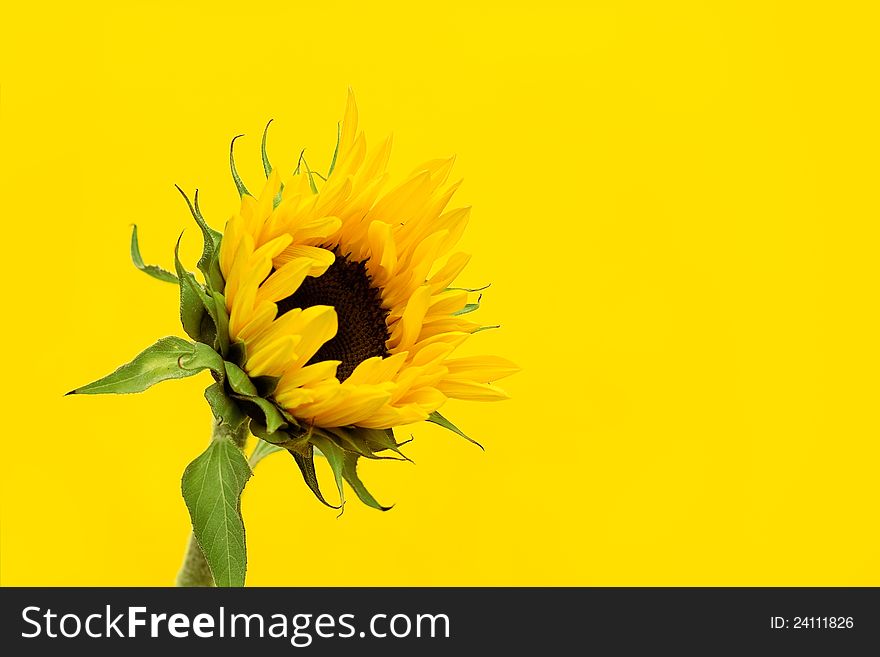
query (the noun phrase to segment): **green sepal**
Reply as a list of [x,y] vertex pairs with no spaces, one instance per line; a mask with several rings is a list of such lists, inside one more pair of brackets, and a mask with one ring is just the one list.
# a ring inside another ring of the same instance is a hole
[[413,461],[400,451],[400,447],[411,441],[396,442],[392,428],[386,429],[361,429],[362,434],[370,448],[374,452],[389,450],[393,451],[405,460],[412,463]]
[[212,290],[207,290],[213,305],[206,302],[206,306],[212,319],[215,323],[216,335],[215,347],[221,354],[225,355],[229,350],[229,317],[226,308],[225,297],[219,292]]
[[249,458],[248,463],[252,470],[253,470],[258,463],[267,456],[277,452],[284,451],[283,448],[263,440],[258,440],[256,445]]
[[342,473],[344,478],[349,484],[363,503],[378,510],[385,511],[390,510],[393,506],[385,506],[380,504],[367,489],[358,476],[356,468],[359,456],[350,452],[346,452],[343,457],[343,466]]
[[470,313],[475,311],[479,309],[480,305],[479,303],[469,303],[456,312],[452,313],[453,316],[458,316]]
[[278,431],[288,426],[288,424],[283,416],[273,403],[258,396],[253,396],[233,394],[232,397],[239,401],[245,413],[252,418],[258,415],[260,424],[266,427],[269,434],[273,434]]
[[273,170],[267,154],[267,138],[268,130],[274,119],[270,119],[267,123],[264,129],[261,141],[261,155],[262,163],[265,175],[267,179]]
[[286,448],[304,443],[306,441],[298,441],[292,438],[291,434],[281,428],[270,432],[262,422],[258,419],[251,417],[249,419],[249,429],[252,434],[264,441]]
[[466,440],[476,445],[485,451],[482,445],[468,436],[451,422],[441,415],[438,411],[433,411],[426,420],[455,433]]
[[491,286],[491,283],[477,288],[448,287],[447,286],[446,291],[463,291],[471,293],[477,292],[481,292],[487,289]]
[[181,322],[185,332],[193,339],[212,346],[218,338],[216,325],[209,311],[209,305],[213,311],[213,298],[208,296],[206,292],[196,280],[193,274],[185,270],[179,260],[179,250],[182,233],[176,244],[174,252],[175,267],[178,275],[180,291],[180,312]]
[[233,363],[226,361],[224,364],[227,384],[233,392],[232,396],[245,404],[251,406],[250,410],[258,409],[262,419],[261,423],[270,435],[279,429],[287,426],[288,424],[285,418],[276,406],[268,400],[260,396],[257,388],[244,371]]
[[233,363],[226,361],[224,365],[229,387],[236,393],[247,396],[257,396],[257,389],[244,371],[239,367]]
[[334,170],[336,165],[339,152],[340,143],[341,137],[341,122],[338,122],[337,127],[337,139],[336,144],[330,165],[328,171],[328,177],[332,174]]
[[[392,441],[384,441],[382,445],[377,439],[379,434],[385,435],[383,430],[355,427],[338,427],[324,429],[325,432],[330,434],[337,439],[337,443],[345,452],[353,453],[366,458],[380,460],[409,460],[397,450],[398,445]],[[375,453],[387,449],[392,449],[399,454],[401,458],[390,456],[380,456]]]
[[174,274],[158,266],[145,264],[141,256],[139,246],[136,225],[132,225],[132,230],[130,248],[131,259],[136,268],[152,277],[162,281],[176,284],[179,280]]
[[244,184],[236,168],[234,157],[234,144],[237,139],[244,136],[240,134],[233,138],[230,145],[230,167],[233,179],[239,194],[241,198],[245,195],[251,195]]
[[318,193],[318,189],[314,180],[314,175],[303,157],[303,162],[305,165],[310,187],[312,193],[316,194]]
[[471,332],[471,334],[475,334],[486,330],[490,330],[497,329],[501,328],[501,325],[490,325],[488,326],[483,326],[476,329]]
[[210,227],[206,222],[199,208],[198,201],[199,190],[195,190],[195,207],[186,194],[179,186],[174,185],[184,198],[193,217],[202,232],[204,244],[202,254],[197,264],[198,268],[202,273],[209,288],[221,292],[224,288],[224,283],[219,264],[219,246],[222,238],[222,234]]
[[141,392],[162,381],[192,376],[206,369],[213,369],[221,365],[219,356],[211,349],[200,343],[193,343],[174,336],[170,336],[161,339],[140,353],[130,362],[120,367],[112,373],[96,381],[71,391],[66,394],[125,394]]
[[231,428],[236,429],[242,425],[248,418],[239,407],[235,400],[229,397],[226,393],[222,382],[218,381],[213,384],[206,389],[204,395],[210,406],[214,417],[217,422],[221,424],[228,424]]
[[244,587],[246,568],[245,528],[241,517],[240,502],[243,489],[252,472],[243,453],[228,436],[223,435],[214,439],[205,451],[187,466],[182,477],[182,493],[190,514],[194,534],[208,564],[216,586],[227,587]]
[[342,448],[337,445],[335,441],[328,437],[318,429],[314,429],[310,438],[310,442],[321,451],[327,460],[333,473],[340,500],[340,509],[344,508],[345,503],[343,482],[344,456],[345,453]]
[[324,498],[319,486],[316,472],[314,466],[314,448],[312,444],[307,443],[300,449],[288,448],[289,453],[291,454],[300,470],[306,484],[320,502],[331,508],[340,509],[341,505],[337,506],[330,503]]
[[265,375],[262,376],[252,377],[251,380],[258,392],[259,396],[266,398],[270,397],[274,392],[281,377],[276,377]]
[[453,316],[459,316],[473,312],[479,309],[481,301],[482,295],[479,295],[478,299],[476,303],[469,303],[464,306],[459,310],[452,313]]
[[236,365],[240,368],[244,368],[247,358],[245,343],[239,341],[230,344],[229,349],[226,356],[226,360]]

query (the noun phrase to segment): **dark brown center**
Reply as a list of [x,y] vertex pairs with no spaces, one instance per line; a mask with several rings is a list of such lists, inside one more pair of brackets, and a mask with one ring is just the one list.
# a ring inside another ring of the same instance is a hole
[[360,362],[372,357],[390,355],[385,345],[389,337],[386,322],[388,311],[382,307],[380,290],[373,286],[364,261],[355,262],[337,253],[334,263],[320,277],[307,277],[296,292],[278,303],[278,317],[295,308],[306,308],[317,305],[333,306],[338,316],[338,328],[336,336],[324,344],[310,360],[308,364],[329,360],[342,361],[337,370],[337,379],[341,382],[348,378]]

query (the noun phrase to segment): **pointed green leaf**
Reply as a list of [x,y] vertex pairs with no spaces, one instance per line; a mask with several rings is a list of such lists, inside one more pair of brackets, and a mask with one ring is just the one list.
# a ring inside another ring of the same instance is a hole
[[153,277],[164,282],[177,283],[178,279],[174,274],[154,265],[146,265],[143,260],[140,253],[137,232],[137,226],[133,224],[130,247],[130,253],[132,261],[136,268]]
[[358,459],[358,455],[346,451],[343,458],[343,476],[355,492],[361,501],[368,506],[383,511],[391,510],[392,506],[384,506],[379,503],[366,488],[358,476],[356,468]]
[[337,127],[337,139],[336,144],[328,172],[328,177],[332,174],[337,162],[341,137],[341,122],[338,122]]
[[241,134],[234,137],[231,142],[230,149],[230,167],[233,179],[239,194],[241,197],[245,195],[251,195],[244,184],[236,168],[234,158],[234,144],[237,139],[243,136]]
[[216,382],[205,390],[204,395],[210,406],[213,414],[217,422],[227,424],[234,428],[239,427],[247,418],[238,406],[234,400],[227,395],[221,382]]
[[183,378],[194,375],[207,368],[216,366],[216,362],[203,350],[206,349],[215,355],[217,354],[203,345],[191,343],[181,338],[172,336],[163,338],[139,354],[130,362],[120,367],[112,373],[94,382],[73,390],[69,394],[123,394],[140,392],[161,381]]
[[258,440],[256,445],[248,460],[248,462],[252,470],[262,459],[274,453],[284,451],[282,448],[262,440]]
[[469,437],[457,427],[439,413],[438,411],[435,411],[429,415],[427,421],[431,422],[447,429],[455,433],[466,440],[476,445],[485,451],[482,445]]
[[191,517],[194,535],[205,557],[217,587],[244,587],[246,568],[246,555],[245,532],[240,510],[240,496],[252,472],[242,452],[227,435],[213,440],[207,449],[185,469],[182,480],[182,492]]
[[261,157],[265,175],[268,178],[272,171],[272,167],[269,161],[267,153],[267,138],[268,130],[274,119],[270,119],[264,129],[261,142]]
[[338,509],[342,507],[328,503],[321,493],[314,465],[314,449],[311,444],[307,444],[302,452],[295,449],[289,449],[303,476],[305,482],[310,489],[320,502],[331,508]]

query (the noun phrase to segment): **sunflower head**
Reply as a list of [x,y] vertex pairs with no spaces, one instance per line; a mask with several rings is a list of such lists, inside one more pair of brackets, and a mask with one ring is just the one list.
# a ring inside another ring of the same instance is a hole
[[252,194],[237,172],[231,144],[229,166],[242,203],[221,234],[209,227],[198,208],[198,193],[190,209],[203,233],[205,248],[198,265],[204,284],[183,268],[175,253],[176,275],[142,262],[133,230],[132,257],[138,267],[155,277],[178,282],[181,290],[181,321],[194,342],[177,360],[178,369],[188,372],[211,369],[216,382],[205,392],[218,423],[237,427],[247,422],[251,432],[265,442],[261,449],[285,449],[292,454],[311,490],[326,504],[316,480],[313,458],[317,450],[328,459],[341,496],[345,479],[365,503],[382,509],[356,476],[358,458],[403,458],[393,428],[427,419],[468,438],[438,411],[448,398],[490,402],[508,397],[494,382],[518,370],[510,361],[494,356],[457,357],[454,352],[474,334],[488,328],[470,319],[480,304],[475,290],[452,286],[470,258],[454,249],[469,220],[470,208],[449,206],[460,183],[448,183],[454,158],[428,160],[395,185],[386,171],[391,149],[390,138],[369,149],[359,125],[355,100],[350,92],[332,161],[326,175],[311,170],[302,154],[294,172],[284,177],[271,165],[266,148],[268,124],[262,138],[262,160],[266,178],[259,193]]

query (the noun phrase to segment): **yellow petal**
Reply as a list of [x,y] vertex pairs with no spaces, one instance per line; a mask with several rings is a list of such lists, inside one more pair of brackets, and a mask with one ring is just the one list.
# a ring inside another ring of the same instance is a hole
[[249,355],[245,368],[251,377],[264,376],[281,376],[287,367],[298,358],[295,349],[300,340],[300,336],[282,336],[282,337]]
[[494,401],[508,399],[509,395],[504,391],[496,386],[490,384],[478,383],[468,381],[452,380],[447,381],[442,381],[436,386],[440,391],[448,397],[464,400],[479,401]]
[[488,383],[511,375],[521,370],[518,366],[509,360],[496,356],[486,355],[452,359],[445,360],[444,364],[448,369],[447,379],[468,380],[480,383]]
[[301,363],[307,362],[323,344],[335,336],[338,328],[336,310],[331,306],[323,306],[319,305],[303,309],[300,319],[306,325],[299,331],[302,335],[302,340],[296,349]]
[[314,384],[318,382],[335,378],[337,369],[341,361],[331,360],[326,361],[322,361],[300,368],[287,371],[278,383],[276,390],[276,398],[281,392],[291,389]]
[[308,275],[313,276],[319,276],[323,274],[335,260],[335,256],[331,251],[313,246],[294,245],[287,248],[280,254],[274,260],[276,267],[280,267],[295,259],[302,258],[310,260],[312,264]]
[[450,255],[445,265],[435,274],[428,280],[428,285],[432,292],[437,292],[448,287],[467,265],[471,257],[469,254],[459,252]]
[[312,268],[313,261],[309,259],[297,259],[289,262],[278,269],[268,277],[260,287],[257,297],[258,304],[263,301],[276,302],[291,296],[299,287]]
[[423,286],[416,291],[410,298],[400,319],[394,326],[389,342],[392,348],[396,351],[406,350],[414,344],[422,329],[422,323],[430,298],[430,292],[428,288]]
[[358,364],[355,369],[346,381],[346,384],[356,385],[361,384],[381,383],[393,379],[405,362],[408,355],[408,352],[400,352],[386,358],[379,357],[375,357],[367,359]]

